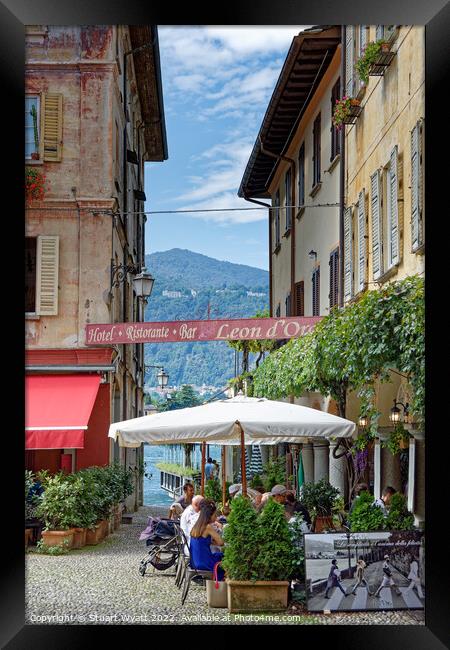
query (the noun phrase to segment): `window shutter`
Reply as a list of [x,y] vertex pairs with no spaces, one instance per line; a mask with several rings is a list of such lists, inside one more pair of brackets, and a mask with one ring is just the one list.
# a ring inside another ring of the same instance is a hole
[[373,269],[373,278],[376,279],[380,277],[382,273],[382,238],[381,215],[380,177],[380,173],[378,169],[371,177],[371,201],[372,223],[372,247]]
[[367,43],[367,26],[365,25],[361,25],[360,28],[360,56],[362,56],[364,52],[364,48],[366,47]]
[[346,26],[346,72],[345,70],[346,77],[345,94],[349,97],[353,97],[354,77],[354,73],[353,69],[354,65],[354,26]]
[[422,157],[423,151],[422,142],[422,123],[418,121],[411,133],[411,187],[412,195],[411,200],[412,212],[411,216],[412,244],[412,250],[415,251],[423,244],[423,172]]
[[390,256],[389,265],[392,266],[399,263],[400,259],[399,250],[399,235],[398,212],[398,149],[396,145],[391,152],[390,161],[390,213],[389,218]]
[[338,285],[339,279],[338,275],[339,271],[339,249],[337,249],[331,253],[329,262],[330,270],[330,288],[329,299],[330,309],[338,304],[339,294],[339,287]]
[[37,241],[37,257],[36,280],[36,314],[44,316],[50,316],[57,315],[58,309],[58,283],[59,261],[59,236],[38,236]]
[[384,26],[382,25],[377,25],[376,28],[376,40],[378,40],[383,39],[384,33]]
[[54,162],[61,161],[62,153],[62,94],[44,94],[42,100],[42,104],[43,126],[42,130],[43,134],[43,153],[44,161]]
[[358,208],[358,253],[359,261],[358,284],[358,291],[362,291],[365,289],[366,275],[366,224],[365,201],[365,193],[364,190],[359,193]]
[[344,212],[344,296],[345,300],[349,300],[352,296],[353,292],[352,281],[352,207],[347,207]]
[[296,316],[304,316],[304,280],[295,284],[295,298]]

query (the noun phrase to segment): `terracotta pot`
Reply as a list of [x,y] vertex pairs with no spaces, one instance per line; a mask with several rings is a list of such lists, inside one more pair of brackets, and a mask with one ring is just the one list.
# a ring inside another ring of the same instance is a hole
[[85,528],[76,527],[74,530],[73,543],[72,548],[82,548],[86,543],[86,537],[87,529]]
[[350,101],[350,104],[354,106],[360,106],[360,100],[356,98],[352,98]]
[[384,53],[388,53],[390,50],[390,45],[387,43],[382,43],[381,46],[381,52]]
[[327,530],[334,529],[333,519],[332,516],[317,516],[315,520],[314,528],[314,532],[319,533],[323,531],[323,530]]
[[31,159],[34,160],[39,160],[40,156],[38,152],[34,152],[32,153],[31,154]]
[[100,538],[101,540],[105,538],[108,534],[108,526],[109,528],[108,520],[106,519],[104,519],[100,521],[101,536]]
[[226,579],[227,586],[228,608],[228,612],[281,611],[287,609],[289,581],[239,581]]
[[32,532],[33,532],[31,528],[26,528],[25,531],[25,546],[26,548],[29,544],[32,536]]
[[72,548],[73,540],[75,530],[76,529],[72,528],[64,531],[54,531],[52,530],[42,531],[42,537],[43,543],[47,546],[59,546],[63,547],[67,545],[64,543],[68,541],[67,548]]
[[101,532],[100,528],[100,524],[96,524],[94,529],[87,529],[86,534],[86,545],[95,545],[99,543],[100,539]]

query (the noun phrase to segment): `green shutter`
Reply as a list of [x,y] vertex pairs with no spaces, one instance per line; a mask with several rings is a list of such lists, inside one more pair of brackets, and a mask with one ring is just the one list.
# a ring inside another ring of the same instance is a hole
[[344,299],[347,300],[351,299],[353,294],[352,272],[353,268],[352,261],[352,207],[347,207],[344,212]]
[[399,263],[400,259],[399,223],[398,212],[398,149],[396,145],[391,152],[389,173],[390,182],[390,186],[387,191],[390,191],[390,214],[388,215],[389,231],[389,249],[390,253],[389,266],[393,266]]
[[382,233],[381,212],[380,176],[379,169],[371,177],[371,213],[372,221],[372,254],[373,276],[375,280],[382,275],[383,263]]
[[357,212],[358,216],[358,291],[362,291],[365,289],[366,279],[366,223],[365,200],[365,195],[364,190],[360,192],[359,196]]

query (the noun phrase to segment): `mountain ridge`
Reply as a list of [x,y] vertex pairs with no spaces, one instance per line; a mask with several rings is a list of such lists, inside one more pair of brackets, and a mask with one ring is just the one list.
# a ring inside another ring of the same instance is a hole
[[[254,267],[226,262],[184,249],[176,249],[146,255],[147,268],[155,278],[154,286],[145,311],[145,321],[150,322],[181,320],[201,320],[221,318],[238,318],[251,317],[267,308],[269,303],[268,288],[268,271]],[[223,387],[234,374],[234,351],[223,342],[210,341],[181,343],[145,344],[145,364],[163,365],[170,378],[168,384],[179,386],[183,384],[208,385]],[[155,385],[157,376],[153,373],[146,376],[149,385]]]

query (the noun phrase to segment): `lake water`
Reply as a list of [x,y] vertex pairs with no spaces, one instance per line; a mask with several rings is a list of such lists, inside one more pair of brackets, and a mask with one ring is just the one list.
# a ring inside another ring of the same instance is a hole
[[[181,464],[181,455],[176,453],[173,448],[172,453],[173,459],[166,457],[170,451],[170,446],[163,446],[144,445],[144,461],[146,464],[146,473],[151,474],[151,479],[144,477],[144,505],[170,505],[173,501],[169,494],[160,487],[160,471],[156,466],[157,463],[164,462],[172,462]],[[216,445],[210,445],[209,452],[211,458],[221,462],[221,447]],[[192,458],[199,460],[200,456],[200,451],[197,447]]]

